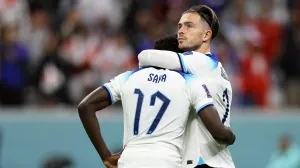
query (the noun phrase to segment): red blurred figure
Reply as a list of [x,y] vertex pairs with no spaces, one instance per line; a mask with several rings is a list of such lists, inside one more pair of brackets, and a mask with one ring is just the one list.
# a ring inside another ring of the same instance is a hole
[[241,76],[242,74],[241,90],[245,97],[253,101],[254,104],[260,107],[266,107],[268,104],[268,95],[270,87],[270,76],[269,74],[267,61],[265,57],[261,51],[258,47],[250,44],[248,50],[245,54],[241,62]]
[[259,18],[253,21],[254,26],[255,25],[261,36],[261,42],[260,40],[262,52],[264,55],[270,67],[272,65],[279,54],[282,37],[282,25],[277,22],[273,19],[272,18],[271,14],[273,7],[274,6],[273,1],[261,1],[261,10],[259,16]]

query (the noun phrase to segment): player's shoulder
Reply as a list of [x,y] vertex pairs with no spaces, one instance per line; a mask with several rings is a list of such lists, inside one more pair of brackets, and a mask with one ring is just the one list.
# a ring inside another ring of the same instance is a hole
[[201,80],[195,75],[190,73],[186,73],[178,71],[176,71],[177,73],[181,75],[181,76],[185,81],[187,85],[189,85],[195,82],[196,82]]
[[209,71],[213,70],[217,68],[220,61],[219,60],[216,54],[208,53],[204,54],[199,52],[191,51],[187,51],[189,52],[182,53],[184,60],[189,62],[192,65],[196,66],[200,66],[202,68],[200,69],[205,69],[207,67]]
[[203,79],[202,81],[201,78],[198,77],[192,74],[188,73],[178,72],[182,77],[185,81],[185,89],[186,87],[188,94],[189,92],[189,95],[199,94],[201,91],[202,90],[198,88],[204,85]]
[[125,81],[126,81],[132,78],[133,76],[135,79],[145,75],[146,74],[148,74],[152,72],[156,72],[158,69],[155,68],[157,67],[148,66],[150,67],[143,67],[128,71],[125,72],[120,75],[122,75],[122,79]]
[[188,51],[180,54],[184,56],[184,57],[188,57],[192,58],[192,57],[196,56],[197,58],[208,59],[207,55],[199,52],[193,51]]
[[210,53],[211,52],[204,54],[199,52],[193,51],[190,51],[182,53],[182,55],[188,57],[193,56],[197,56],[197,58],[203,59],[210,60],[214,61],[219,62],[219,60],[216,54]]
[[118,75],[109,81],[110,82],[116,80],[122,83],[126,82],[132,75],[139,71],[143,69],[144,68],[138,68],[133,70],[127,71],[126,71]]
[[185,56],[205,56],[205,54],[199,52],[193,51],[188,51],[183,53],[181,53]]

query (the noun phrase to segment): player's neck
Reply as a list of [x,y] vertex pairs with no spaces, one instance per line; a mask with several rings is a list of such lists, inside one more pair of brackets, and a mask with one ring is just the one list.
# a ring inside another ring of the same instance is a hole
[[208,45],[204,43],[196,50],[194,51],[199,52],[203,54],[210,53],[210,45]]

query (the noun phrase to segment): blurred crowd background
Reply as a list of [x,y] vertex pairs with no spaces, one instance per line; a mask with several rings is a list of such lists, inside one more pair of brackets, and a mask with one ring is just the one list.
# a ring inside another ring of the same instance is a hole
[[244,107],[270,108],[281,107],[300,107],[300,101],[300,30],[300,2],[295,0],[173,0],[49,0],[0,0],[0,98],[1,106],[65,106],[74,106],[88,93],[120,73],[137,67],[137,54],[144,49],[152,49],[154,41],[168,35],[177,34],[177,25],[182,13],[192,5],[203,4],[210,6],[217,14],[221,23],[221,29],[219,34],[213,42],[212,52],[217,54],[230,77],[234,90],[233,106]]
[[[212,52],[218,55],[229,76],[233,87],[232,127],[237,136],[237,143],[230,148],[237,167],[299,168],[300,164],[300,136],[299,132],[300,112],[300,0],[0,0],[0,156],[0,167],[14,168],[41,167],[45,168],[80,167],[103,167],[96,152],[92,146],[81,125],[75,109],[80,100],[90,92],[120,73],[137,68],[138,64],[137,56],[143,49],[152,49],[154,41],[177,32],[177,24],[183,12],[193,5],[203,4],[212,8],[218,16],[221,24],[219,35],[212,41]],[[123,126],[120,105],[116,108],[108,109],[109,115],[104,111],[98,113],[104,137],[113,153],[122,150]],[[279,115],[270,115],[279,112]]]

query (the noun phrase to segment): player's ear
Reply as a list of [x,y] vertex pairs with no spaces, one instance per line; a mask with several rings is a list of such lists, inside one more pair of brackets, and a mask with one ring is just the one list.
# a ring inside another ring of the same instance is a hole
[[210,40],[212,36],[212,31],[210,30],[206,30],[203,35],[203,41],[205,42]]

